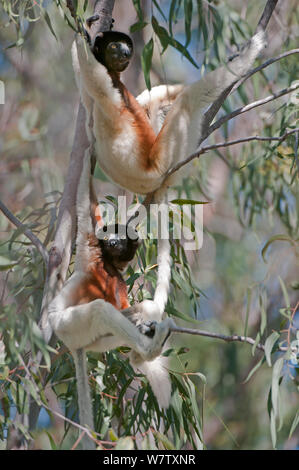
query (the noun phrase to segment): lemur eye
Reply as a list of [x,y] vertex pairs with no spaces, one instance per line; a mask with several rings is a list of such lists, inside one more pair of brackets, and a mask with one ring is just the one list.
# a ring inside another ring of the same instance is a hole
[[111,49],[116,49],[117,48],[117,44],[115,43],[113,43],[110,45]]

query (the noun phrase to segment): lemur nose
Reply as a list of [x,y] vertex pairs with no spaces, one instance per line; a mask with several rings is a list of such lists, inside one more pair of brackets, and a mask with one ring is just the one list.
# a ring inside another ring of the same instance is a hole
[[113,239],[111,240],[110,241],[110,245],[111,247],[115,247],[117,244],[117,240]]

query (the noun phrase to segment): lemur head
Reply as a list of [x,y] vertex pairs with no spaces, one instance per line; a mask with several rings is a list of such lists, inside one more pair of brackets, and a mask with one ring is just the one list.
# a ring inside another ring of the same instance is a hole
[[133,43],[130,37],[123,33],[115,31],[100,32],[96,37],[92,49],[92,51],[96,59],[106,67],[108,71],[118,73],[124,71],[129,64],[133,54]]
[[129,228],[128,226],[116,224],[117,225],[105,225],[97,234],[102,252],[102,256],[105,261],[119,269],[124,269],[126,266],[133,258],[139,245],[139,240],[137,231]]

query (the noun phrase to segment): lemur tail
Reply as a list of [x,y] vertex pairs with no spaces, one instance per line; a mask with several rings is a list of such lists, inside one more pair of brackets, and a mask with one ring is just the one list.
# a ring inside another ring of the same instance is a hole
[[153,392],[156,397],[160,407],[164,408],[168,408],[170,402],[171,392],[171,383],[169,375],[167,368],[167,358],[162,356],[156,357],[153,361],[137,362],[139,363],[134,362],[133,355],[131,355],[131,363],[134,368],[137,369],[146,376],[149,382]]
[[[88,382],[87,365],[86,354],[84,349],[78,349],[72,353],[74,358],[75,364],[77,384],[78,395],[79,415],[79,421],[82,426],[85,426],[91,430],[94,428],[92,408],[90,396],[90,391]],[[95,446],[94,442],[85,434],[82,439],[82,445],[84,450],[94,450]],[[87,401],[86,397],[90,397]]]
[[88,148],[85,152],[83,162],[83,166],[78,187],[76,203],[77,219],[77,236],[76,240],[77,252],[75,260],[75,270],[84,265],[89,259],[89,244],[88,237],[86,237],[86,233],[94,233],[94,231],[91,214],[91,195],[90,191],[91,173],[91,162],[90,149]]
[[189,106],[194,110],[204,108],[212,103],[227,89],[239,81],[251,68],[254,62],[266,45],[266,34],[264,30],[259,30],[240,50],[238,54],[228,62],[215,70],[208,73],[200,80],[189,86],[185,92],[189,99]]

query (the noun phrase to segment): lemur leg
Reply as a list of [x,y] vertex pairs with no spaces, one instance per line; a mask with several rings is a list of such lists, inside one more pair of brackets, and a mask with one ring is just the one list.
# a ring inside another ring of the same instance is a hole
[[86,347],[97,340],[100,342],[101,337],[111,334],[119,338],[119,345],[126,345],[130,347],[140,355],[145,360],[151,360],[160,354],[164,343],[168,337],[170,328],[174,324],[172,320],[168,319],[156,325],[154,337],[151,339],[144,335],[142,335],[136,327],[116,309],[110,304],[101,299],[97,299],[89,303],[76,306],[69,307],[64,310],[56,309],[53,303],[50,309],[49,320],[54,330],[70,350],[75,350]]
[[[255,60],[266,45],[265,33],[260,31],[253,36],[249,42],[242,47],[239,54],[226,64],[207,74],[200,80],[184,88],[175,101],[166,117],[164,124],[151,151],[152,159],[157,155],[167,155],[168,162],[170,167],[189,155],[196,150],[201,133],[202,121],[204,113],[208,105],[212,103],[228,88],[233,85],[249,71],[253,65]],[[167,181],[170,186],[174,183],[175,177],[171,176]]]

